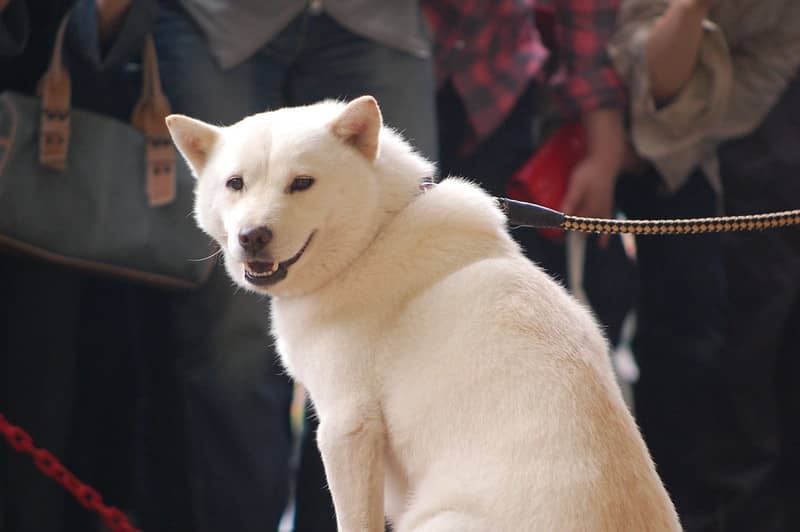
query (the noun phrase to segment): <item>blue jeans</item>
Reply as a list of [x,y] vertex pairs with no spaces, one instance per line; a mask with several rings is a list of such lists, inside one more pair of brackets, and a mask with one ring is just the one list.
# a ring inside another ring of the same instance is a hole
[[[292,390],[290,382],[280,371],[268,332],[268,301],[235,289],[220,267],[207,286],[197,292],[173,297],[171,308],[179,368],[186,399],[186,429],[189,445],[189,465],[197,531],[263,531],[276,529],[288,495],[288,463],[292,446],[288,414]],[[287,28],[246,62],[224,71],[214,60],[201,33],[185,13],[175,8],[161,7],[156,22],[155,37],[163,86],[174,111],[216,124],[230,124],[250,114],[289,105],[303,105],[327,98],[349,98],[370,93],[378,99],[386,122],[404,133],[424,155],[436,157],[434,86],[431,62],[375,43],[352,34],[326,15],[302,14],[292,21]]]
[[326,15],[301,14],[281,33],[247,61],[227,70],[221,69],[212,56],[200,31],[183,13],[168,9],[160,9],[155,35],[163,83],[174,112],[188,114],[201,120],[227,125],[251,114],[285,106],[305,105],[329,98],[349,99],[365,94],[373,94],[379,102],[385,122],[401,132],[428,158],[435,159],[437,154],[437,135],[435,119],[434,81],[431,60],[389,48],[351,33]]

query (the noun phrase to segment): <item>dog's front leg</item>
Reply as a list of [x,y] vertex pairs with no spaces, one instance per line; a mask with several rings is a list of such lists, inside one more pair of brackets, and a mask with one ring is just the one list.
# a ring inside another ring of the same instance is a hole
[[366,416],[354,409],[349,412],[335,411],[329,416],[321,416],[318,432],[318,442],[335,508],[339,532],[384,532],[383,490],[384,480],[383,458],[384,442],[384,427],[379,416]]

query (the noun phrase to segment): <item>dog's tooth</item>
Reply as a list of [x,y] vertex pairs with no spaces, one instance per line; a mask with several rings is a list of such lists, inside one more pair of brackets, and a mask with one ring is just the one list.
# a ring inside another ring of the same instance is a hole
[[257,262],[253,263],[245,263],[245,269],[251,276],[258,277],[268,277],[277,272],[280,268],[280,263],[274,262]]

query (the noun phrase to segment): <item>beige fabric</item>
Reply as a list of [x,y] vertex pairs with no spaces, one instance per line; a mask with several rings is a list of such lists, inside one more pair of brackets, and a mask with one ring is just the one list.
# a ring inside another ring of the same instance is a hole
[[716,150],[719,142],[751,133],[764,118],[800,65],[800,0],[719,0],[704,23],[705,33],[694,74],[678,96],[668,105],[657,108],[650,95],[647,65],[644,51],[652,26],[669,5],[668,0],[622,0],[617,30],[610,44],[610,54],[616,68],[627,84],[630,92],[631,141],[640,156],[654,164],[672,191],[684,184],[691,171],[699,164],[714,186],[720,187]]

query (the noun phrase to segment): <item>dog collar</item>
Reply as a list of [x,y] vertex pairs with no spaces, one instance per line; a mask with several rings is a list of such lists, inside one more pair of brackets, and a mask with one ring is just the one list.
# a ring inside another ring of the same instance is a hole
[[419,184],[419,193],[421,194],[428,191],[430,189],[436,186],[433,176],[428,176],[423,178]]

